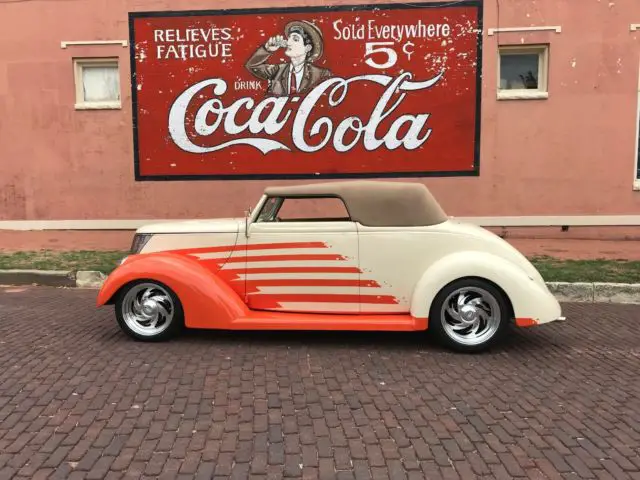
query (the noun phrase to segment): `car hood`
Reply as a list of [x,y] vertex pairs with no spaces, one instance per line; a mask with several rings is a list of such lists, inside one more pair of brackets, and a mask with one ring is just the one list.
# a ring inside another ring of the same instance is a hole
[[152,223],[141,227],[137,229],[137,233],[147,234],[176,233],[237,233],[240,229],[244,227],[244,218],[222,218],[220,219],[209,219],[193,220],[177,221],[157,223]]

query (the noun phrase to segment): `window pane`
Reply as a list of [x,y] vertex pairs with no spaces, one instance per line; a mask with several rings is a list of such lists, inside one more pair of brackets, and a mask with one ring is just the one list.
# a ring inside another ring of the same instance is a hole
[[88,102],[94,102],[117,101],[120,99],[119,90],[119,76],[117,66],[88,66],[86,65],[82,67],[83,77],[83,84],[84,100]]
[[256,221],[259,222],[269,222],[274,220],[274,214],[276,209],[278,205],[278,199],[274,197],[267,199]]
[[301,199],[293,198],[287,198],[284,202],[278,213],[278,217],[283,221],[336,221],[349,220],[349,216],[345,206],[341,199],[334,198]]
[[505,90],[514,89],[538,89],[538,77],[539,55],[534,53],[530,54],[503,54],[500,55],[500,71],[501,75],[500,82],[500,88]]

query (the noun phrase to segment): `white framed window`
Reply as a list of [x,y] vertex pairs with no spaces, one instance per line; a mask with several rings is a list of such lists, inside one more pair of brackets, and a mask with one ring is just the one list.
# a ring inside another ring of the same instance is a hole
[[117,58],[74,58],[74,65],[75,87],[76,94],[75,109],[121,109],[120,78],[119,66]]
[[543,99],[548,98],[548,77],[549,49],[548,45],[511,45],[499,47],[497,99]]

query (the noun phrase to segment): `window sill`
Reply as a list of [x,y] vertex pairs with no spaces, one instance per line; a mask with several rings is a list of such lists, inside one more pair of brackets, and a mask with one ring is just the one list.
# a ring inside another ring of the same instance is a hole
[[633,186],[633,190],[636,191],[640,191],[640,179],[638,179],[634,181]]
[[503,90],[498,92],[497,96],[498,100],[527,100],[546,99],[550,98],[548,92],[539,91],[523,90]]
[[121,109],[122,107],[120,102],[106,102],[102,103],[75,103],[75,110],[98,110],[105,109],[110,110],[117,109]]

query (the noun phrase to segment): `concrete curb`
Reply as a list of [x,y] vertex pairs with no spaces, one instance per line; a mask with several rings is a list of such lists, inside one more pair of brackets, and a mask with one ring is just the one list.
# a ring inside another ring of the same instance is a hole
[[593,282],[585,283],[547,282],[548,289],[562,302],[595,303],[636,304],[640,304],[640,284],[606,283]]
[[[553,295],[561,302],[592,303],[640,304],[640,284],[605,283],[591,282],[574,283],[564,282],[547,282],[547,286]],[[107,276],[99,271],[52,271],[30,270],[0,270],[0,285],[34,285],[99,289]]]
[[78,271],[76,275],[76,286],[79,288],[100,288],[107,276],[101,272],[97,271]]
[[0,285],[29,285],[33,284],[60,287],[76,287],[77,282],[75,273],[71,271],[26,270],[13,269],[11,270],[0,270]]
[[24,285],[32,285],[79,288],[100,288],[107,276],[97,271],[57,271],[35,270],[16,270],[0,270],[0,285],[9,285],[13,286]]

